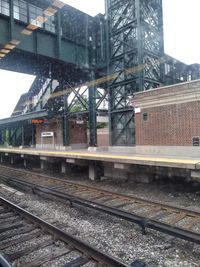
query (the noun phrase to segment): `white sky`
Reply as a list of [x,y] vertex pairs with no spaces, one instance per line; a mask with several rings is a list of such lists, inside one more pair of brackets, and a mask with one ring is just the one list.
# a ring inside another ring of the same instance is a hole
[[[200,22],[200,17],[199,13],[200,9],[200,0],[163,0],[164,26],[165,50],[166,53],[187,64],[200,63],[200,36],[199,32]],[[29,75],[24,75],[17,73],[4,71],[0,70],[1,91],[2,91],[0,99],[0,118],[2,118],[10,116],[21,94],[27,92],[34,78]],[[99,13],[104,13],[104,0],[64,0],[62,1],[93,16]]]

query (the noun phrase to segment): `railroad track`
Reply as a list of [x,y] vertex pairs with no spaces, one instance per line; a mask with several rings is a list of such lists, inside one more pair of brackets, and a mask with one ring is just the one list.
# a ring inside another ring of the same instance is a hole
[[186,209],[157,202],[147,200],[132,196],[129,196],[111,192],[93,187],[82,185],[68,181],[51,177],[44,175],[22,170],[18,170],[8,167],[0,166],[1,179],[6,182],[14,185],[32,188],[35,193],[40,193],[56,197],[65,201],[69,201],[71,205],[74,203],[103,212],[140,225],[144,234],[146,233],[146,229],[148,228],[162,232],[185,240],[200,244],[200,214],[199,212]]
[[[110,267],[126,267],[128,266],[115,258],[107,255],[96,249],[84,242],[61,230],[57,227],[50,224],[20,207],[14,204],[2,197],[0,197],[0,250],[2,254],[0,257],[0,266],[9,266],[9,264],[13,264],[13,266],[22,267],[31,267],[44,266],[53,267],[57,266],[70,267],[80,267],[78,266],[93,267],[101,266]],[[4,259],[6,259],[7,264]]]

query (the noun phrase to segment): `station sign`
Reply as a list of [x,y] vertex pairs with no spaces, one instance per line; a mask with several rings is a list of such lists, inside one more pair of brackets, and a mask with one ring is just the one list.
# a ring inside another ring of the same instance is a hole
[[82,120],[76,120],[76,124],[84,124],[84,121]]
[[41,135],[41,137],[54,137],[54,132],[42,132]]
[[44,122],[44,120],[42,119],[32,119],[31,122],[33,124],[43,124]]

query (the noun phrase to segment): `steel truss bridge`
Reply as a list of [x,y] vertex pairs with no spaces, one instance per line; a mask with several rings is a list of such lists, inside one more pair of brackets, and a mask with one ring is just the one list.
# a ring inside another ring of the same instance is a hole
[[163,84],[170,84],[200,77],[200,68],[198,64],[188,66],[164,54],[162,0],[106,0],[106,14],[92,17],[65,4],[58,0],[0,0],[0,68],[35,75],[35,80],[27,94],[22,95],[11,117],[0,122],[1,130],[10,128],[10,138],[22,132],[24,123],[29,119],[44,117],[62,116],[64,124],[64,144],[68,145],[68,120],[72,117],[80,118],[84,116],[89,120],[90,138],[90,145],[95,146],[97,142],[96,131],[97,115],[108,114],[110,131],[110,145],[121,145],[130,146],[135,144],[134,129],[134,110],[130,104],[130,100],[135,92],[156,88]]

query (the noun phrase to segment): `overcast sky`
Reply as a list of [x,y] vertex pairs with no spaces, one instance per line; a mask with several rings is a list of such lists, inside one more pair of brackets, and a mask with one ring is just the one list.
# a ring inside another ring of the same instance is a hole
[[[200,63],[200,36],[199,31],[200,21],[200,17],[199,13],[200,9],[200,0],[163,0],[164,24],[165,52],[166,53],[188,64],[196,63]],[[21,94],[27,91],[33,81],[34,77],[11,72],[7,72],[0,70],[1,91],[0,104],[0,118],[8,117],[12,112]],[[77,8],[93,16],[99,13],[104,13],[104,0],[64,0],[62,1]]]

